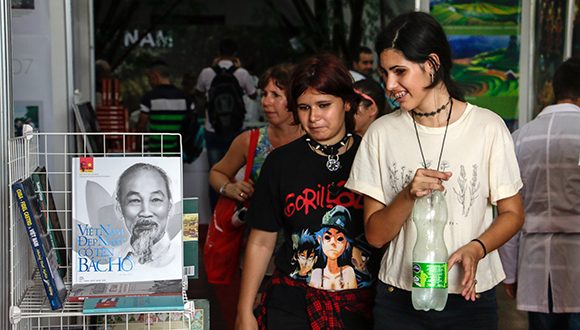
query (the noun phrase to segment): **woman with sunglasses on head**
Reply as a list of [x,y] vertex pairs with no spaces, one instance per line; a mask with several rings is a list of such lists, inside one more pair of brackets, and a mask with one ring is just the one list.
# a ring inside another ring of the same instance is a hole
[[[335,55],[318,55],[307,59],[295,69],[288,92],[289,108],[306,133],[304,137],[273,151],[265,161],[246,218],[251,228],[244,263],[237,321],[237,329],[368,329],[372,327],[371,317],[374,274],[372,270],[373,251],[364,238],[361,196],[343,188],[361,138],[353,133],[355,112],[361,97],[354,92],[348,69]],[[274,248],[277,233],[281,228],[286,241],[276,252],[276,271],[255,316],[252,310],[252,303]]]
[[387,113],[387,100],[383,89],[377,82],[372,79],[364,79],[354,82],[354,91],[361,96],[361,102],[359,103],[358,110],[355,116],[355,132],[362,137],[372,122],[383,115]]
[[[379,36],[375,47],[380,59],[380,71],[386,84],[386,93],[400,104],[400,109],[373,122],[364,137],[355,159],[347,187],[364,195],[364,217],[366,237],[374,247],[390,246],[381,263],[374,310],[375,329],[497,329],[498,319],[495,287],[505,276],[496,250],[516,233],[523,225],[523,207],[519,193],[522,183],[510,134],[503,120],[491,111],[465,102],[455,83],[451,78],[451,50],[443,29],[436,20],[426,13],[415,12],[395,17]],[[435,190],[444,192],[449,216],[443,233],[448,251],[448,297],[446,307],[441,311],[416,311],[411,302],[413,252],[417,231],[410,217],[415,200]],[[492,205],[497,206],[498,216],[493,219]]]

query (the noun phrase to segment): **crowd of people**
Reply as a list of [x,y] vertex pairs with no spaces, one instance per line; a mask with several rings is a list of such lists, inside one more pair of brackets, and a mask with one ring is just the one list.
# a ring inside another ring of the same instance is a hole
[[[235,329],[466,329],[498,329],[497,285],[503,282],[508,296],[517,299],[518,308],[529,312],[530,329],[580,329],[580,296],[572,288],[580,270],[572,256],[578,255],[580,208],[580,63],[578,59],[567,60],[556,73],[553,86],[558,103],[545,109],[536,119],[511,135],[503,119],[491,110],[467,102],[459,85],[452,79],[452,51],[442,26],[427,13],[413,12],[396,17],[378,34],[374,51],[364,46],[356,50],[349,69],[343,60],[329,53],[310,56],[296,65],[284,63],[268,68],[259,80],[258,88],[236,54],[238,48],[232,40],[224,40],[215,61],[201,72],[195,85],[195,103],[169,82],[166,63],[152,64],[149,75],[153,90],[143,97],[139,127],[177,132],[187,110],[203,116],[213,208],[219,195],[250,205],[244,219],[248,234],[239,286],[238,308],[228,315]],[[411,220],[414,201],[435,191],[444,192],[448,213],[444,236],[449,253],[447,274],[449,297],[443,311],[418,311],[411,304],[413,249],[418,232]],[[260,129],[249,181],[237,175],[247,163],[251,132],[243,126],[243,97],[254,99],[259,95],[266,123]],[[174,140],[152,141],[150,149],[175,148]],[[390,110],[388,99],[399,107]]]

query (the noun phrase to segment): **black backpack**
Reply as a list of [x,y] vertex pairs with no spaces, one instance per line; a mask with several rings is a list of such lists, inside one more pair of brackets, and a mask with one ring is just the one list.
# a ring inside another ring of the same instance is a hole
[[237,69],[234,65],[226,69],[216,65],[212,67],[216,74],[210,86],[208,94],[208,110],[209,120],[218,135],[223,136],[228,136],[236,133],[240,131],[243,125],[246,111],[243,99],[243,91],[234,73]]

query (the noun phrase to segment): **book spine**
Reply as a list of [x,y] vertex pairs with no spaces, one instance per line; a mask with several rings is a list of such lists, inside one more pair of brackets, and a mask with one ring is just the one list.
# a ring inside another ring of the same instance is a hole
[[[39,175],[34,173],[31,176],[31,177],[35,187],[36,194],[40,202],[41,209],[45,216],[49,221],[47,221],[47,228],[48,236],[51,242],[51,246],[59,248],[64,248],[59,242],[57,238],[54,230],[50,212],[49,209],[48,190],[43,188],[44,186]],[[59,265],[66,265],[63,254],[61,250],[57,250],[55,254]],[[59,269],[61,276],[65,275],[64,269]]]
[[199,254],[198,250],[199,246],[198,235],[198,225],[199,221],[198,210],[198,198],[183,198],[183,232],[184,264],[184,275],[188,276],[188,279],[197,279],[198,275],[197,270],[199,258]]
[[138,296],[110,297],[104,298],[90,298],[85,300],[83,304],[83,314],[89,314],[112,313],[128,313],[151,312],[169,312],[171,311],[176,312],[184,310],[184,301],[182,295],[171,295],[169,296],[142,297]]
[[83,302],[88,299],[101,298],[99,299],[107,298],[124,297],[129,295],[132,297],[139,297],[162,296],[173,296],[177,293],[173,292],[161,293],[143,293],[125,292],[115,294],[98,294],[82,295],[78,296],[70,295],[67,298],[67,302]]
[[17,202],[17,206],[29,237],[33,252],[48,299],[53,310],[62,308],[62,303],[55,283],[49,268],[48,261],[41,240],[40,232],[32,218],[34,216],[31,211],[32,209],[29,201],[27,197],[22,183],[18,182],[13,185],[13,190],[15,194]]

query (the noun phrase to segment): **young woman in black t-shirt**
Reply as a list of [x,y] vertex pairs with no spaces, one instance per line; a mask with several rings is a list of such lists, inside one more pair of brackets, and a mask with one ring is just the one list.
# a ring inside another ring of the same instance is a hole
[[[246,218],[252,229],[247,246],[236,325],[238,329],[342,329],[366,329],[371,327],[372,301],[372,285],[375,279],[373,251],[364,238],[361,196],[344,188],[361,137],[352,133],[354,128],[354,117],[360,98],[354,91],[348,70],[338,58],[332,55],[319,55],[307,59],[295,69],[288,92],[289,109],[307,134],[303,137],[273,151],[265,161]],[[286,241],[276,252],[276,272],[255,314],[252,309],[253,300],[274,249],[277,234],[282,229]]]

